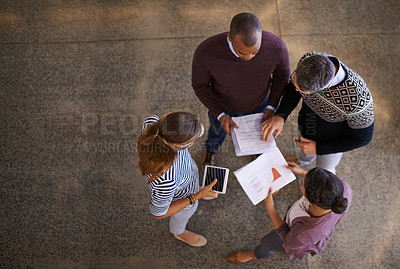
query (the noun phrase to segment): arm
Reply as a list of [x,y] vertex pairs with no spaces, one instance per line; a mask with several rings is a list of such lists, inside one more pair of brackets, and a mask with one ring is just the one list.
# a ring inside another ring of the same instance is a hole
[[283,129],[284,124],[286,120],[289,115],[297,105],[301,98],[301,96],[295,89],[294,84],[290,83],[285,87],[285,92],[283,96],[280,104],[278,108],[274,114],[274,116],[267,120],[262,123],[262,139],[267,141],[271,140],[270,139],[273,133],[276,139]]
[[[189,199],[185,198],[181,198],[183,199],[176,200],[171,202],[166,213],[160,216],[157,216],[153,215],[154,218],[158,220],[161,219],[174,215],[179,212],[186,207],[190,205]],[[213,182],[193,195],[195,197],[196,201],[205,197],[211,197],[216,198],[218,197],[218,193],[214,192],[211,188],[217,183],[217,179],[216,178]]]
[[213,92],[211,85],[212,77],[210,73],[205,65],[203,57],[203,53],[201,45],[196,49],[193,59],[192,66],[192,86],[194,90],[196,95],[199,99],[208,109],[212,114],[216,117],[223,112],[222,108],[218,103]]
[[266,205],[267,211],[274,225],[275,229],[278,229],[280,226],[284,224],[284,222],[277,212],[276,211],[274,207],[273,194],[271,194],[271,187],[270,189],[267,198],[264,199]]
[[323,141],[316,143],[316,151],[319,155],[350,151],[351,150],[367,145],[371,141],[373,136],[374,124],[366,128],[360,129],[354,129],[350,128],[345,136],[341,136],[335,139],[327,141]]
[[276,67],[272,75],[271,93],[270,94],[268,104],[269,105],[275,108],[278,106],[279,101],[283,94],[288,83],[290,72],[290,68],[288,51],[286,45],[282,40],[282,47],[280,61]]
[[297,92],[294,85],[290,82],[285,88],[285,91],[279,106],[274,115],[279,116],[280,116],[286,121],[287,118],[294,109],[298,104],[301,98],[301,94]]

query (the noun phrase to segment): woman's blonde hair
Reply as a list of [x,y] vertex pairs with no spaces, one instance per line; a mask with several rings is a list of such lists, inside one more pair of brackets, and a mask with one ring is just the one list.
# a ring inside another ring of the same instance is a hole
[[201,124],[196,116],[190,113],[182,112],[172,112],[165,115],[157,122],[146,128],[138,138],[138,143],[137,147],[139,160],[138,167],[142,173],[142,175],[151,175],[148,181],[149,184],[162,175],[171,167],[179,150],[184,150],[194,144],[201,135],[202,129]]

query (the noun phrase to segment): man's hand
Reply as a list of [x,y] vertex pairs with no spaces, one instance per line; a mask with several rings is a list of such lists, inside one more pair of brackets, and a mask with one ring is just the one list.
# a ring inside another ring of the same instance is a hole
[[295,142],[299,148],[303,151],[306,156],[315,155],[316,155],[316,142],[312,140],[307,139],[303,137],[298,138],[300,139],[295,139]]
[[220,118],[220,122],[224,130],[230,135],[231,135],[230,126],[232,126],[237,129],[239,128],[229,115],[225,115]]
[[277,138],[282,131],[283,129],[284,124],[284,120],[283,117],[279,116],[274,116],[264,122],[263,122],[261,127],[262,129],[262,139],[268,142],[275,131],[274,138]]
[[261,125],[262,127],[263,123],[267,121],[273,116],[274,112],[273,110],[267,108],[263,113],[263,117],[261,121]]

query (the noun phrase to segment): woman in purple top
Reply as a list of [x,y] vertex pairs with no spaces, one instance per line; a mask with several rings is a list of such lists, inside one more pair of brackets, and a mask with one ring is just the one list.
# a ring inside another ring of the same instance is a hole
[[334,233],[334,228],[346,214],[352,198],[352,190],[346,182],[341,180],[334,174],[322,168],[315,168],[307,172],[299,166],[292,162],[288,162],[289,166],[287,168],[304,178],[301,189],[303,196],[290,207],[287,212],[284,219],[279,216],[274,207],[273,194],[271,196],[271,190],[265,201],[266,207],[276,230],[263,237],[260,245],[252,251],[242,252],[236,252],[230,255],[227,259],[232,262],[239,264],[254,260],[267,258],[271,256],[276,252],[286,252],[290,259],[297,258],[302,259],[309,254],[314,255],[322,252],[326,245],[326,241]]

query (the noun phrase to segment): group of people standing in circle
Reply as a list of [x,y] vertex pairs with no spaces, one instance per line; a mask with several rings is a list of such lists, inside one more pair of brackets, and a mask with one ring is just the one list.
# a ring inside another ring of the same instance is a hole
[[[267,140],[279,136],[288,117],[302,99],[302,107],[298,115],[299,137],[294,140],[300,151],[299,157],[288,159],[288,168],[303,179],[301,190],[303,196],[289,207],[283,219],[276,211],[272,193],[265,200],[266,207],[275,229],[261,239],[260,244],[252,251],[231,253],[227,258],[230,262],[241,264],[254,260],[267,258],[278,252],[286,252],[289,258],[303,258],[309,254],[314,255],[322,252],[335,227],[347,212],[352,198],[352,191],[348,183],[338,178],[335,173],[343,153],[366,145],[372,140],[374,125],[373,100],[370,92],[363,79],[336,57],[322,52],[309,52],[302,56],[294,72],[290,73],[288,50],[282,39],[267,31],[263,31],[259,20],[253,13],[239,13],[232,18],[229,31],[208,38],[197,47],[192,62],[192,86],[196,95],[208,110],[210,125],[201,162],[202,167],[216,164],[217,151],[231,127],[240,128],[231,118],[256,113],[264,113],[261,123],[262,139]],[[155,219],[169,218],[170,232],[178,239],[192,246],[199,247],[206,245],[207,241],[205,237],[186,229],[187,223],[196,210],[200,199],[217,198],[218,194],[211,189],[218,181],[199,189],[198,169],[188,150],[206,131],[197,116],[187,112],[171,112],[162,116],[152,115],[145,120],[138,141],[138,167],[147,178],[150,194],[150,211]],[[308,171],[302,169],[316,161],[315,167]]]

